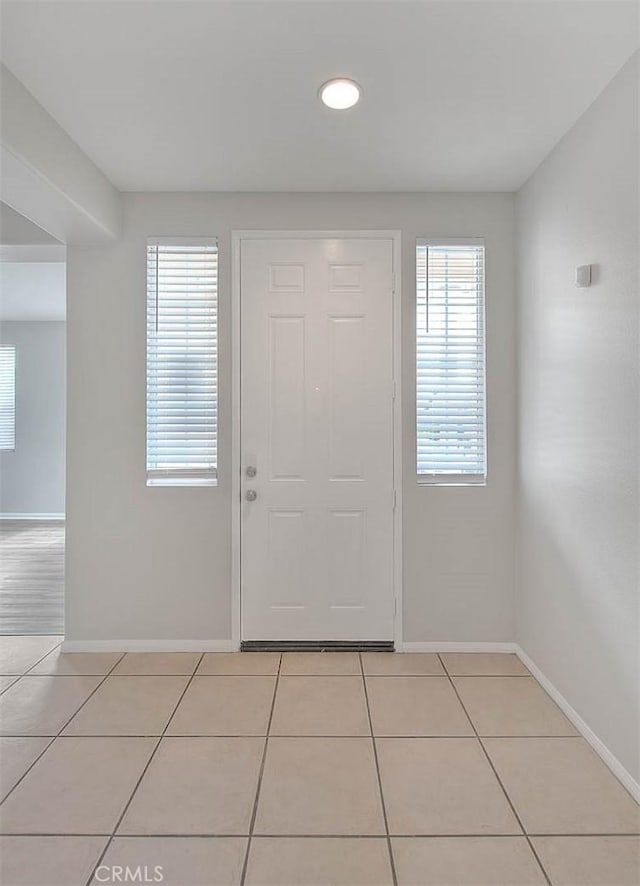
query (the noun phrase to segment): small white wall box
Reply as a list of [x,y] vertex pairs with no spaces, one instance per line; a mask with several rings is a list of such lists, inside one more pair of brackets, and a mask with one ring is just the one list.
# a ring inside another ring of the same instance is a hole
[[591,265],[589,264],[576,267],[576,281],[575,283],[576,287],[583,288],[591,286]]

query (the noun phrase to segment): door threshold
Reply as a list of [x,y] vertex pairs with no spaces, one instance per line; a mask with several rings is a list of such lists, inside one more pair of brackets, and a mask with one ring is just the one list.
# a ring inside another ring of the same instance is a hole
[[394,652],[394,641],[268,641],[252,640],[241,642],[240,648],[242,652],[260,652],[269,651],[292,652],[340,652],[345,651],[360,652]]

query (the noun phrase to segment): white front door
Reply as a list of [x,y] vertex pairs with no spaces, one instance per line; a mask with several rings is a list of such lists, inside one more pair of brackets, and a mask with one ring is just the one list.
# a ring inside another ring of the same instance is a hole
[[389,239],[242,239],[241,244],[241,442],[242,477],[241,592],[242,640],[368,641],[393,639],[394,611],[393,576],[394,525],[393,440],[393,242]]

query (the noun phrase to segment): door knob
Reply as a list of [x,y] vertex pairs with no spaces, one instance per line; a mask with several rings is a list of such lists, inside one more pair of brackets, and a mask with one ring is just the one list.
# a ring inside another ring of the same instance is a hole
[[257,498],[257,493],[256,491],[252,489],[248,489],[245,494],[245,498],[247,502],[252,502],[256,500]]

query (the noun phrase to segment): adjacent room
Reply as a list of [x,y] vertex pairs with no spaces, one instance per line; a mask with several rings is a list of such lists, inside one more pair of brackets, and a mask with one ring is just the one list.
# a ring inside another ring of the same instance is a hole
[[0,0],[0,880],[4,886],[85,886],[129,882],[205,886],[638,886],[640,879],[640,5],[631,0]]
[[66,309],[65,247],[6,204],[0,203],[0,445],[0,635],[56,635],[64,633],[64,566],[66,367],[65,315]]

